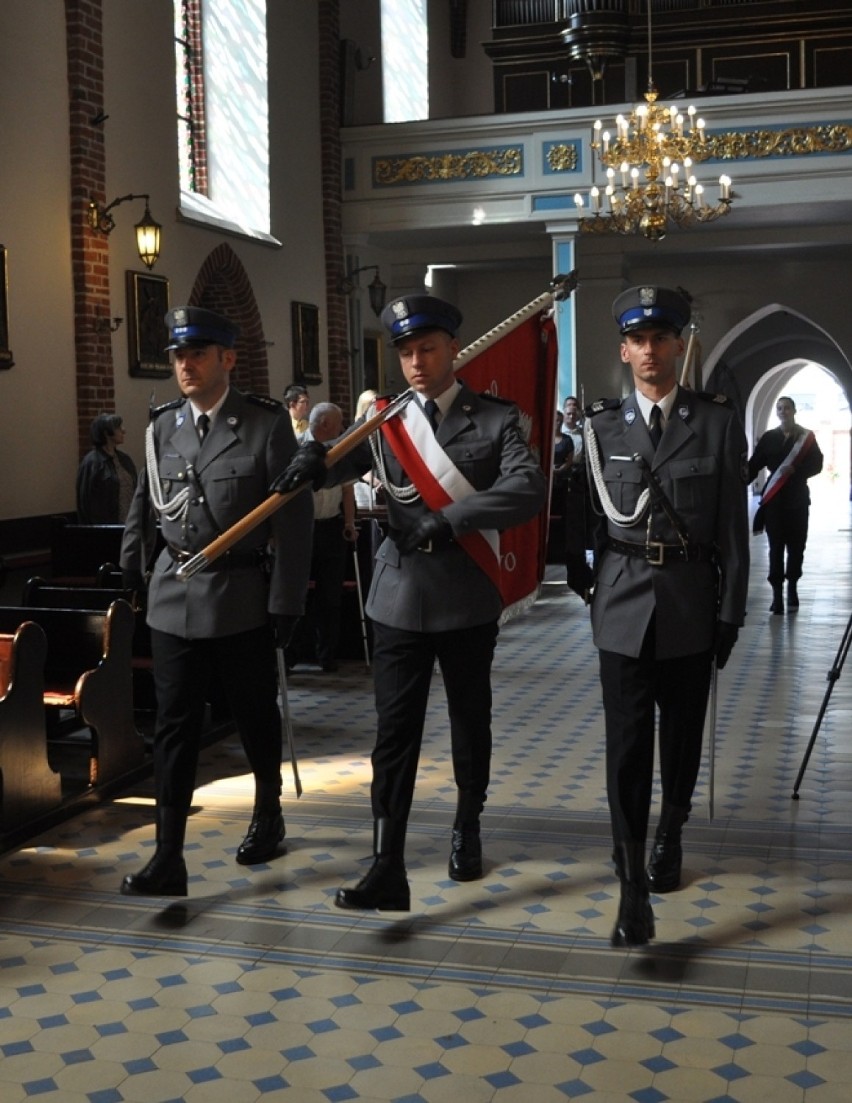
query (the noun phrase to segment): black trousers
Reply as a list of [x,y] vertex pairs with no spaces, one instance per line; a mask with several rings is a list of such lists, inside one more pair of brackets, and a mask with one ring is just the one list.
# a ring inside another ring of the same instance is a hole
[[191,640],[152,629],[151,638],[157,709],[153,753],[156,798],[158,806],[188,809],[191,804],[202,734],[207,688],[212,677],[222,687],[256,782],[270,797],[280,793],[282,740],[280,715],[277,704],[277,675],[272,634],[267,624],[250,631],[217,638]]
[[336,660],[340,636],[341,616],[347,552],[353,546],[344,539],[344,522],[342,516],[314,521],[311,573],[315,588],[308,606],[307,622],[312,635],[317,659],[322,665]]
[[644,842],[647,836],[654,767],[655,707],[659,709],[659,754],[663,801],[676,807],[689,809],[700,767],[703,730],[710,685],[712,651],[666,660],[656,660],[653,619],[638,659],[603,650],[599,654],[606,732],[606,763],[607,791],[614,842]]
[[470,820],[479,814],[485,801],[489,782],[492,743],[491,728],[491,670],[498,631],[497,623],[438,633],[411,632],[374,623],[373,669],[378,720],[376,745],[372,755],[373,777],[371,793],[373,816],[405,823],[408,818],[413,798],[430,685],[436,659],[444,679],[448,705],[454,778],[459,792],[459,817]]
[[770,503],[765,510],[765,527],[769,548],[769,565],[768,580],[771,585],[782,585],[785,579],[796,583],[801,577],[804,553],[808,534],[809,510],[808,505],[791,509],[781,508],[780,504]]

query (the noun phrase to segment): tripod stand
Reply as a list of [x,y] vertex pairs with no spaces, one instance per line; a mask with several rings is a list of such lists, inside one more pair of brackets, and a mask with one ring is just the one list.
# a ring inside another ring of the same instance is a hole
[[798,801],[799,795],[798,791],[802,780],[835,683],[839,679],[852,639],[852,616],[850,616],[833,664],[827,674],[828,685],[820,709],[793,788],[792,799]]

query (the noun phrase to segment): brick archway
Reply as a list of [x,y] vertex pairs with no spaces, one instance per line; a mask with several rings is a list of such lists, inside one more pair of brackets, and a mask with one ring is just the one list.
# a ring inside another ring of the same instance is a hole
[[240,326],[240,335],[236,345],[237,361],[233,374],[233,383],[239,389],[265,395],[269,394],[268,348],[264,335],[260,313],[249,278],[242,263],[229,245],[223,243],[213,249],[201,266],[188,303],[219,312]]

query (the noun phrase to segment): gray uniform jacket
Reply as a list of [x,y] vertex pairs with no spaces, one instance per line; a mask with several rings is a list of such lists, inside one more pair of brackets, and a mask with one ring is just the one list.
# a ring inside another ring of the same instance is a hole
[[[197,435],[189,405],[182,399],[161,408],[153,427],[162,497],[169,502],[188,484],[191,492],[185,519],[161,518],[162,534],[168,546],[195,554],[268,498],[271,482],[286,466],[296,447],[289,416],[275,400],[246,395],[231,388],[202,445]],[[246,631],[267,622],[269,613],[297,615],[303,611],[309,577],[313,515],[311,493],[301,492],[234,546],[229,556],[196,573],[186,582],[176,579],[177,564],[165,547],[156,560],[149,587],[147,620],[151,627],[188,639],[217,637]],[[122,569],[145,571],[152,521],[146,470],[142,470],[126,524],[121,555]],[[252,564],[252,553],[271,544],[273,555],[270,572]]]
[[[518,408],[507,401],[479,395],[463,384],[437,430],[437,440],[477,492],[442,510],[457,535],[484,529],[505,530],[533,518],[545,504],[546,488],[543,472],[530,451],[520,428]],[[435,552],[417,551],[401,557],[391,534],[410,530],[428,510],[419,497],[412,503],[399,502],[386,493],[390,535],[379,548],[366,608],[368,615],[381,624],[410,631],[437,632],[466,628],[498,620],[503,604],[495,586],[461,546],[454,542]],[[347,482],[373,466],[368,442],[358,446],[332,469],[333,482]],[[397,485],[411,482],[382,436],[381,446],[390,482]]]
[[[687,530],[691,544],[715,548],[719,568],[709,561],[667,562],[660,566],[607,549],[600,557],[592,605],[592,625],[596,647],[637,658],[652,615],[656,613],[656,658],[665,659],[695,654],[712,648],[716,619],[738,626],[744,623],[749,569],[749,531],[746,491],[746,440],[736,413],[731,407],[680,387],[656,455],[634,393],[614,408],[591,409],[607,491],[620,514],[631,514],[645,485],[639,465],[627,458],[638,452],[647,461]],[[648,513],[633,527],[622,527],[607,519],[606,534],[616,540],[645,544],[646,538],[666,544],[679,544],[676,529],[658,506],[652,506],[651,533],[647,533]]]

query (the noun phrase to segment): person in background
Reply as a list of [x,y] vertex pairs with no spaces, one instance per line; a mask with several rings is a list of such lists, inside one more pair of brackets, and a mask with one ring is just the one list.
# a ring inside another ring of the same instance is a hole
[[126,523],[120,563],[127,588],[144,589],[149,533],[158,515],[165,544],[152,569],[147,600],[157,707],[153,751],[157,849],[145,868],[124,878],[120,892],[129,895],[186,896],[187,872],[183,849],[203,730],[206,690],[212,677],[222,687],[254,778],[254,808],[248,832],[235,853],[238,864],[251,865],[273,859],[286,832],[280,803],[282,740],[274,643],[284,649],[303,610],[308,583],[313,512],[311,495],[299,494],[201,570],[182,581],[177,569],[269,498],[269,486],[284,469],[297,448],[290,421],[281,404],[268,397],[241,393],[229,383],[236,361],[237,328],[225,316],[194,306],[181,306],[166,314],[175,375],[183,396],[153,411],[148,431],[147,460]]
[[78,522],[82,524],[124,524],[133,497],[138,473],[131,457],[118,447],[124,442],[125,432],[122,419],[118,414],[99,414],[91,423],[90,436],[93,447],[83,458],[79,466],[76,479],[76,506]]
[[[410,892],[404,860],[405,837],[414,791],[431,681],[436,660],[442,672],[448,705],[452,755],[457,801],[448,867],[450,879],[469,882],[483,876],[480,819],[491,775],[491,669],[502,607],[497,534],[536,516],[546,502],[546,481],[524,438],[515,404],[475,392],[455,377],[454,362],[460,347],[456,334],[462,319],[456,306],[430,295],[411,295],[391,301],[381,314],[413,396],[375,441],[388,509],[389,533],[380,548],[365,610],[373,623],[373,668],[378,732],[372,757],[373,865],[357,885],[339,889],[335,904],[344,909],[410,910]],[[308,481],[315,486],[350,481],[374,463],[370,443],[365,440],[328,471],[325,446],[315,442],[301,447],[275,489],[283,493]]]
[[289,413],[294,434],[297,439],[308,430],[309,422],[310,399],[307,388],[299,384],[291,384],[285,389],[283,397],[284,404]]
[[563,418],[562,431],[566,436],[570,436],[573,442],[574,464],[582,464],[584,460],[583,427],[579,401],[576,396],[570,395],[565,398],[563,406]]
[[807,481],[823,469],[823,456],[813,433],[796,423],[796,405],[790,397],[781,396],[775,405],[780,425],[762,435],[748,464],[749,481],[753,481],[764,467],[769,473],[753,523],[754,532],[766,531],[769,548],[769,565],[768,580],[772,588],[773,598],[770,609],[773,614],[784,614],[784,580],[787,579],[787,606],[789,610],[799,609],[798,581],[801,577],[809,523],[810,494]]
[[[306,628],[312,636],[317,660],[325,673],[337,671],[343,589],[345,579],[347,550],[352,548],[358,536],[355,521],[355,496],[352,483],[322,488],[313,492],[314,518],[311,575],[314,587],[306,618]],[[309,427],[301,440],[325,443],[340,437],[343,429],[343,417],[341,408],[329,402],[320,402],[311,409]]]
[[[375,510],[378,503],[378,493],[382,486],[373,467],[371,468],[355,482],[354,489],[356,505],[360,509],[370,511]],[[377,392],[372,389],[367,389],[361,393],[356,403],[355,418],[357,420],[368,416],[377,399]]]
[[[690,304],[678,291],[653,286],[632,288],[616,298],[612,310],[621,334],[620,359],[631,368],[635,390],[625,399],[602,400],[587,408],[586,447],[603,528],[591,609],[594,644],[598,647],[605,722],[607,792],[621,895],[612,946],[641,946],[656,934],[648,890],[664,894],[680,887],[682,860],[681,830],[689,814],[701,760],[702,737],[714,659],[719,670],[725,666],[744,620],[748,584],[749,538],[746,492],[746,439],[736,412],[723,397],[686,390],[677,384],[677,362],[685,347],[680,333],[690,319]],[[646,871],[645,856],[654,767],[656,707],[659,711],[659,763],[663,805]]]

